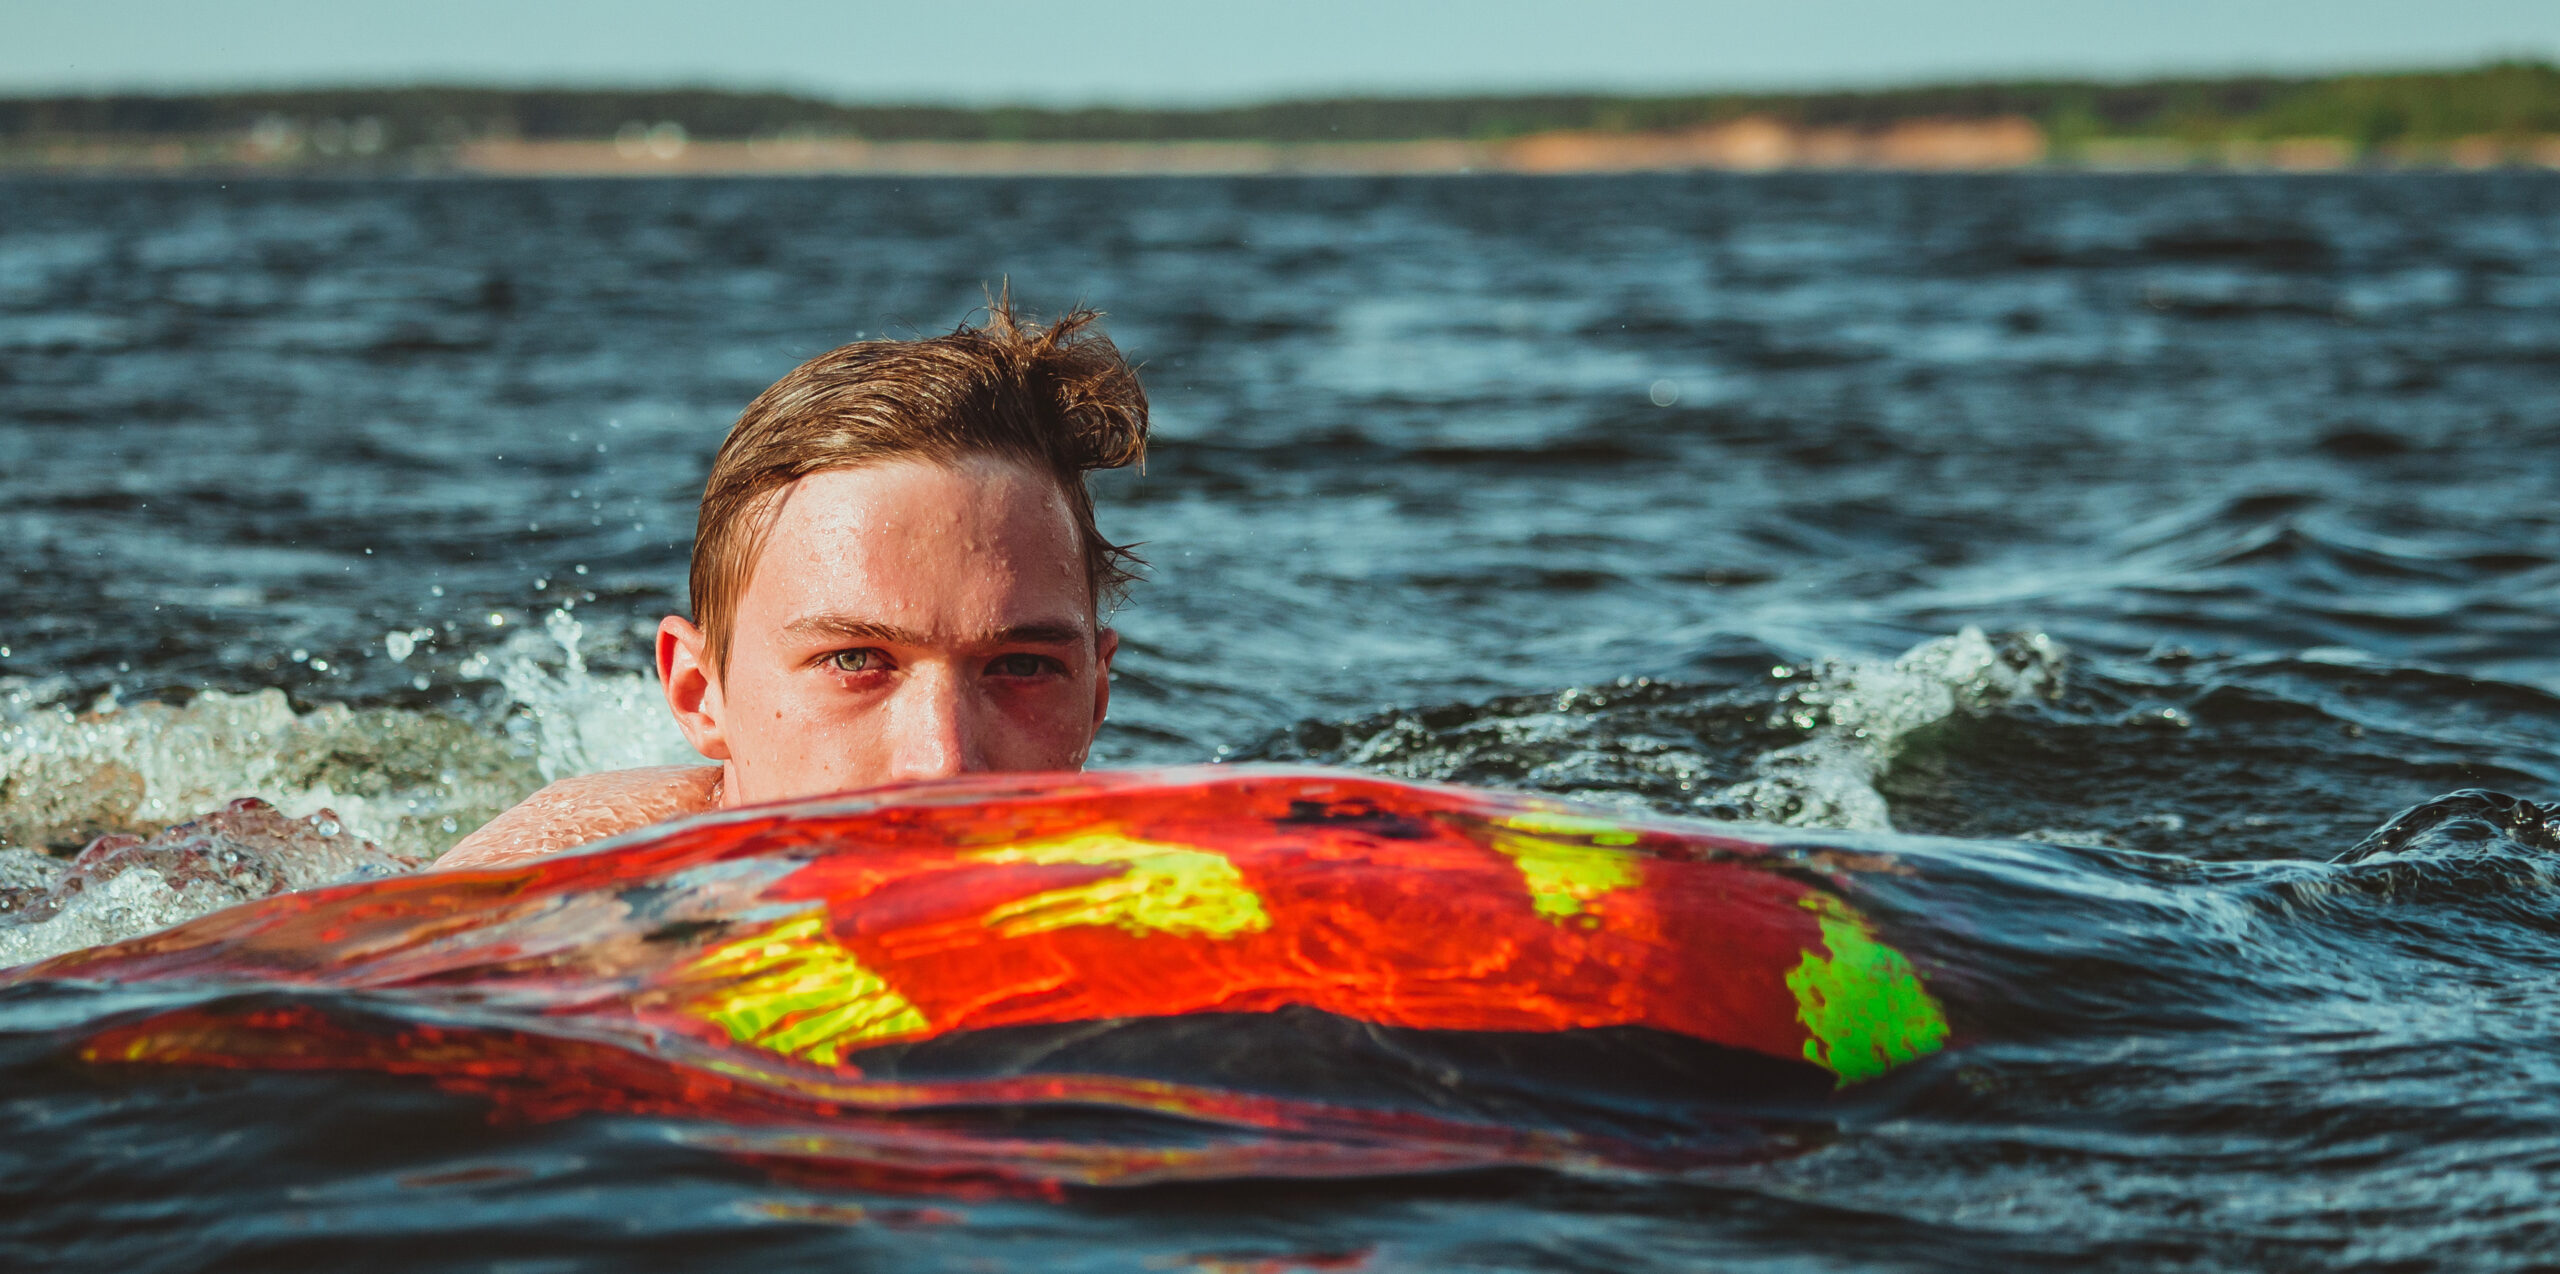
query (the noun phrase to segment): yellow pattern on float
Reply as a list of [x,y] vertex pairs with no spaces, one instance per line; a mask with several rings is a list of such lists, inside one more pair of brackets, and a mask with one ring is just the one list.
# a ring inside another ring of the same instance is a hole
[[1521,874],[1537,914],[1559,924],[1588,912],[1588,905],[1604,895],[1640,884],[1640,858],[1623,847],[1635,843],[1637,836],[1614,824],[1566,815],[1531,814],[1502,819],[1491,835],[1491,847],[1511,860]]
[[681,981],[726,983],[686,1004],[685,1011],[723,1028],[735,1041],[832,1067],[849,1047],[873,1041],[924,1033],[931,1027],[921,1011],[830,936],[824,911],[811,911],[758,934],[714,948],[683,968]]
[[1093,832],[1060,839],[1014,845],[968,855],[975,862],[1004,865],[1122,865],[1120,873],[1079,885],[1042,892],[1000,906],[987,913],[984,923],[1008,938],[1081,925],[1113,926],[1137,936],[1152,933],[1218,939],[1267,930],[1272,923],[1260,900],[1226,856],[1194,847],[1139,840],[1108,832]]

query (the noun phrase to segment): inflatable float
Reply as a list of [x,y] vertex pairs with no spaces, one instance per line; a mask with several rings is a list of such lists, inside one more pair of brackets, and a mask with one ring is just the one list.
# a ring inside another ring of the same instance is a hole
[[1920,971],[1838,892],[1836,868],[1714,825],[1655,822],[1544,799],[1317,771],[1208,768],[1141,773],[983,777],[696,817],[548,859],[500,868],[427,872],[276,895],[150,935],[7,971],[0,985],[113,987],[144,1007],[82,1026],[63,1046],[89,1065],[386,1071],[478,1096],[503,1120],[637,1113],[721,1151],[888,1188],[1053,1193],[1066,1187],[1241,1176],[1349,1176],[1512,1166],[1648,1171],[1766,1151],[1773,1128],[1820,1118],[1836,1094],[1945,1047],[1951,1028]]

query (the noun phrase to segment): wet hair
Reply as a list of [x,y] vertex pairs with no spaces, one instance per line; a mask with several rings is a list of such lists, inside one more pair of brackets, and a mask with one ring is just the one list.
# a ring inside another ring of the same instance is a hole
[[1085,474],[1142,463],[1148,438],[1148,406],[1135,371],[1096,325],[1100,313],[1080,307],[1043,326],[1014,311],[1009,295],[989,301],[987,322],[926,339],[864,341],[842,346],[805,362],[748,404],[716,455],[703,496],[689,577],[693,616],[706,635],[710,667],[724,668],[736,614],[771,526],[777,492],[810,474],[905,457],[948,463],[979,455],[1012,460],[1053,476],[1064,493],[1078,534],[1089,593],[1097,610],[1122,596],[1143,561],[1099,533]]

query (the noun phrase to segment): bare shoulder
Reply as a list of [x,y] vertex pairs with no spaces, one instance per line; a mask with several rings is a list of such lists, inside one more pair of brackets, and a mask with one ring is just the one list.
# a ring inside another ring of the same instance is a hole
[[435,861],[431,869],[475,868],[505,865],[556,853],[640,827],[712,808],[717,796],[718,766],[675,765],[615,771],[565,778],[551,783],[468,836]]

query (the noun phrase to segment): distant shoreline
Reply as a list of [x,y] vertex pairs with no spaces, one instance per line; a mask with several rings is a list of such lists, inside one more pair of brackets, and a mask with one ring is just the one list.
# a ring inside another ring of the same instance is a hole
[[2560,166],[2560,66],[2504,62],[2463,70],[2318,77],[1958,84],[1863,92],[1622,97],[1591,95],[1314,100],[1203,108],[1065,108],[852,104],[780,95],[702,90],[519,89],[434,86],[151,96],[0,98],[0,174],[140,174],[254,176],[1164,175],[1554,173],[1841,170],[1973,172],[2044,168],[2109,171],[2204,169],[2295,172]]
[[1880,130],[1806,129],[1755,117],[1720,125],[1663,133],[1560,131],[1504,140],[1307,143],[1243,141],[1077,142],[862,141],[847,138],[719,141],[481,140],[459,144],[427,160],[366,166],[293,163],[244,143],[212,148],[171,143],[94,143],[0,154],[0,175],[222,176],[245,179],[329,176],[666,177],[874,175],[883,176],[1150,176],[1564,174],[1818,171],[1993,172],[2035,169],[2110,172],[2203,170],[2308,173],[2373,169],[2476,170],[2504,167],[2560,169],[2560,136],[2459,139],[2448,146],[2378,158],[2327,137],[2200,146],[2165,138],[2105,139],[2059,155],[2045,132],[2028,119],[1913,120]]
[[458,146],[449,160],[454,171],[493,175],[851,174],[916,175],[1154,175],[1568,173],[1815,168],[1885,168],[1923,170],[1995,170],[2032,166],[2046,159],[2045,139],[2031,121],[2013,118],[1982,121],[1910,121],[1872,132],[1800,129],[1757,117],[1698,129],[1656,133],[1558,131],[1496,141],[1427,140],[1324,143],[1251,141],[960,142],[790,139],[634,145],[626,142],[489,140]]
[[456,147],[433,161],[363,166],[294,164],[175,145],[88,145],[0,155],[0,176],[148,176],[256,179],[397,177],[628,178],[788,176],[1404,176],[1494,174],[1541,175],[1690,172],[1839,172],[1974,173],[2027,171],[2336,173],[2354,171],[2475,171],[2500,168],[2560,169],[2560,137],[2484,138],[2414,155],[2366,157],[2332,138],[2305,138],[2211,147],[2141,137],[2088,145],[2060,157],[2030,123],[1930,122],[1876,136],[1812,135],[1744,126],[1682,134],[1543,134],[1501,142],[1432,141],[1343,143],[1203,142],[701,142],[637,153],[608,141],[477,141]]

